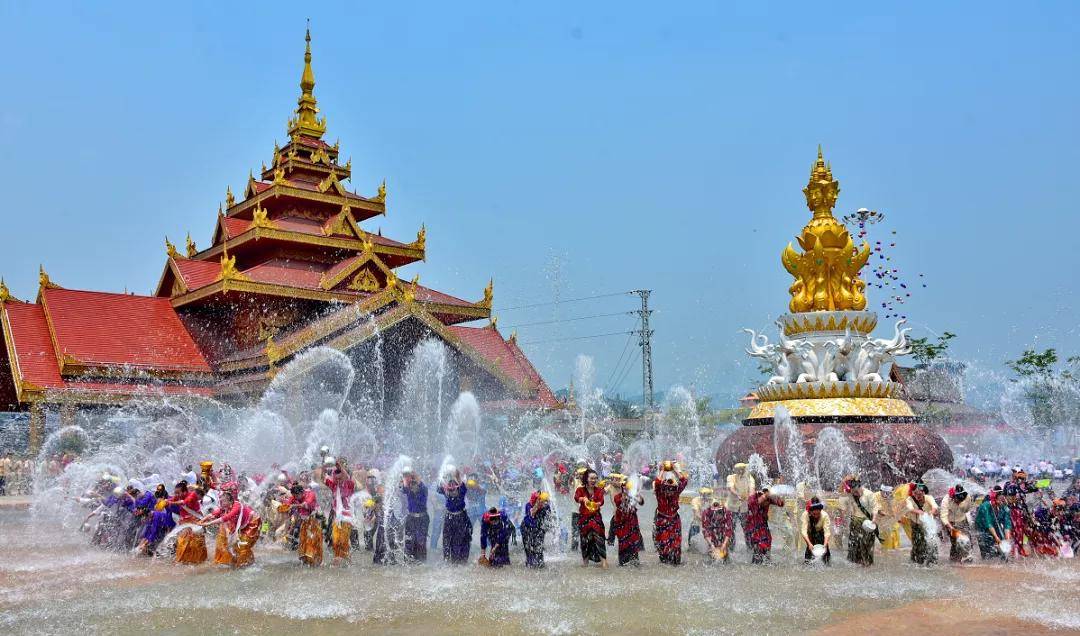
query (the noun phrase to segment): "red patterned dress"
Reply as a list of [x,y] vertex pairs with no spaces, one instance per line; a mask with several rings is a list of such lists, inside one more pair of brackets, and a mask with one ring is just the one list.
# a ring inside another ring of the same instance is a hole
[[682,536],[681,531],[681,519],[679,515],[679,497],[688,484],[688,479],[684,476],[680,476],[676,484],[665,484],[660,478],[654,479],[654,490],[657,500],[657,506],[654,517],[653,541],[661,562],[673,565],[679,565],[681,561]]
[[[575,501],[579,501],[579,508],[580,547],[583,560],[587,561],[600,562],[606,559],[605,532],[601,511],[604,501],[604,490],[600,488],[594,488],[591,496],[585,486],[577,488],[574,497]],[[591,511],[585,503],[580,502],[583,497],[594,505],[595,509]]]
[[641,534],[637,511],[638,502],[636,497],[619,492],[612,497],[615,508],[615,513],[611,521],[611,529],[609,535],[609,543],[613,543],[618,538],[618,547],[619,565],[635,564],[639,563],[639,552],[644,549],[643,538]]

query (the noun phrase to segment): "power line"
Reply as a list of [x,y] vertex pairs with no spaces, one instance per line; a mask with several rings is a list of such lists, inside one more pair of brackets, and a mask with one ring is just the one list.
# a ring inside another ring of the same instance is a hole
[[611,293],[582,297],[562,300],[528,304],[505,308],[498,308],[498,312],[502,312],[521,309],[568,303],[594,299],[628,295],[634,293],[633,291],[626,291],[624,292]]
[[638,350],[636,357],[632,355],[628,357],[629,364],[626,366],[621,376],[616,382],[613,388],[619,388],[628,375],[631,369],[633,369],[637,361],[641,359],[640,350]]
[[524,323],[520,323],[508,326],[511,328],[530,326],[551,324],[583,320],[597,318],[628,315],[632,315],[636,312],[629,311],[627,312],[617,312],[575,317],[570,318]]
[[619,331],[617,332],[613,332],[586,336],[563,338],[559,338],[526,342],[522,343],[527,345],[532,344],[538,344],[556,342],[583,340],[605,337],[616,335],[625,335],[635,333],[631,331]]
[[605,387],[609,389],[609,393],[612,387],[611,382],[613,380],[622,364],[627,351],[628,351],[630,342],[632,341],[633,335],[631,332],[628,336],[618,360],[617,364],[613,366],[606,383],[605,382]]

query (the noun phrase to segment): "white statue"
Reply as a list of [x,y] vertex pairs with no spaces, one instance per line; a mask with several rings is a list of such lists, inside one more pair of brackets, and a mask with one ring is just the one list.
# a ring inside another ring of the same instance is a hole
[[882,366],[896,357],[908,354],[911,350],[906,335],[910,328],[901,329],[901,325],[907,322],[902,319],[896,323],[894,336],[891,340],[879,339],[868,339],[864,342],[849,355],[847,364],[849,368],[847,379],[862,382],[884,382],[879,372]]
[[797,345],[800,355],[802,372],[796,379],[796,383],[834,381],[838,381],[837,375],[834,370],[838,348],[835,342],[828,341],[821,343],[802,342]]
[[[753,329],[744,329],[743,331],[751,335],[750,347],[745,352],[752,357],[764,360],[772,367],[774,375],[767,380],[767,384],[778,384],[790,382],[791,368],[786,357],[777,344],[769,344],[766,334],[757,334]],[[761,343],[757,344],[760,337]]]

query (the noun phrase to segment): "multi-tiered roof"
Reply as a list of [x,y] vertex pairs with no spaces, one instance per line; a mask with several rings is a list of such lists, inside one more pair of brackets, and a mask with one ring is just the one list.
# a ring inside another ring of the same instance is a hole
[[452,347],[469,384],[483,388],[491,403],[556,407],[553,395],[512,338],[504,339],[493,325],[468,327],[459,324],[491,317],[493,290],[490,281],[479,300],[465,300],[397,277],[397,268],[426,259],[426,228],[421,224],[414,240],[403,243],[364,228],[362,223],[388,212],[385,180],[372,196],[362,196],[346,187],[352,176],[351,160],[341,162],[340,145],[325,142],[326,120],[318,114],[308,32],[297,109],[288,124],[288,142],[282,147],[275,143],[270,163],[249,178],[239,198],[227,187],[225,205],[219,208],[209,247],[200,250],[189,235],[183,253],[166,239],[167,262],[153,297],[63,290],[41,273],[41,290],[35,303],[17,302],[0,283],[0,313],[6,345],[0,360],[0,403],[10,405],[65,399],[83,402],[109,401],[151,391],[213,395],[244,395],[261,391],[283,362],[312,346],[327,345],[346,352],[399,329],[398,343],[406,345],[422,337],[439,337]]

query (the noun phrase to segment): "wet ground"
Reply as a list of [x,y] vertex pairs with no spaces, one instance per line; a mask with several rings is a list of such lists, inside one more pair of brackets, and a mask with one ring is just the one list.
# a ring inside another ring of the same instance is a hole
[[369,553],[357,552],[357,563],[347,568],[300,569],[293,553],[260,543],[255,567],[240,571],[221,570],[213,566],[176,567],[166,562],[109,553],[87,546],[85,535],[33,522],[28,511],[0,509],[0,634],[286,633],[325,634],[354,633],[403,634],[669,634],[894,633],[970,634],[1080,632],[1080,561],[1033,561],[1014,565],[920,568],[907,564],[905,550],[886,554],[872,570],[851,567],[839,560],[830,569],[806,568],[791,561],[765,568],[739,563],[724,567],[704,566],[695,554],[680,568],[661,567],[650,550],[638,569],[583,569],[577,557],[555,556],[543,572],[525,571],[520,553],[513,553],[514,566],[497,572],[475,566],[445,567],[435,557],[429,566],[380,568],[371,565]]

